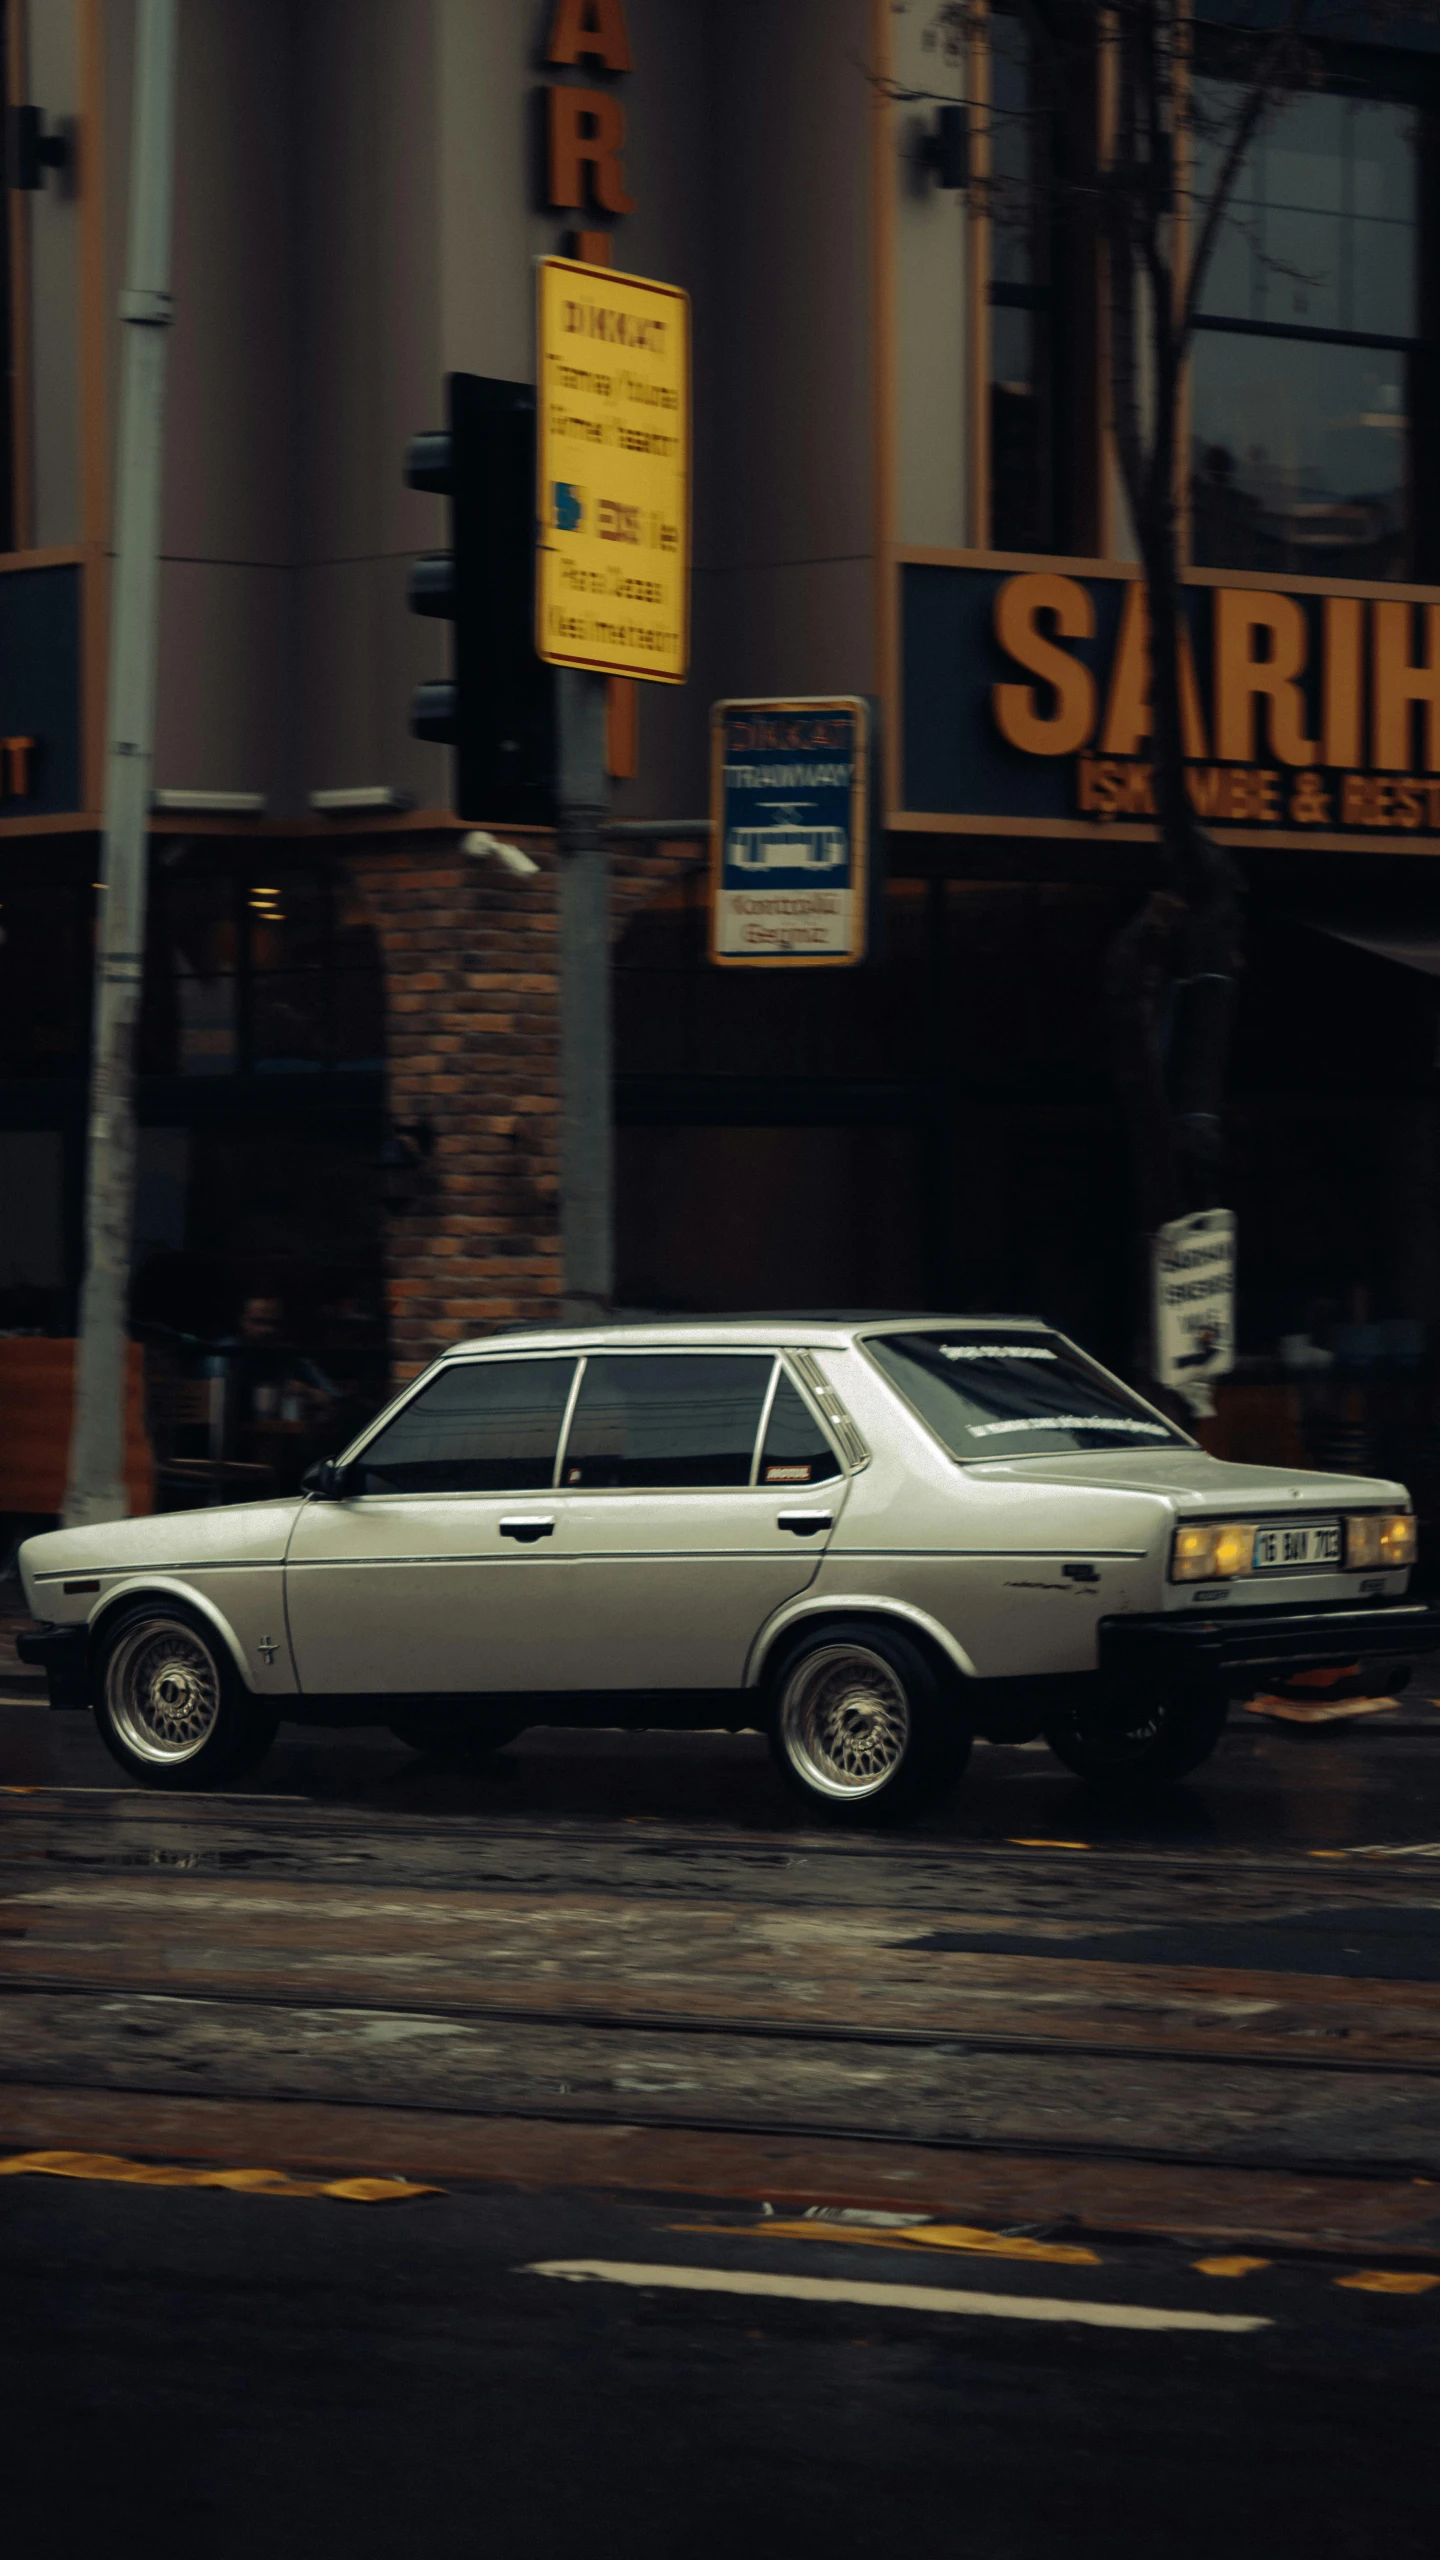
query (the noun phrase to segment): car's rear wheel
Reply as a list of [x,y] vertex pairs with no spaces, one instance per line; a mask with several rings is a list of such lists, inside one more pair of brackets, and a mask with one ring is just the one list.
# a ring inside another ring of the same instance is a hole
[[1045,1726],[1045,1739],[1060,1760],[1082,1780],[1120,1792],[1145,1793],[1171,1785],[1191,1774],[1214,1752],[1225,1726],[1229,1704],[1224,1697],[1148,1696],[1102,1692],[1065,1712]]
[[257,1764],[272,1743],[279,1720],[274,1711],[245,1691],[218,1635],[177,1606],[158,1604],[128,1611],[101,1633],[96,1670],[95,1715],[100,1737],[119,1764],[143,1785],[170,1791],[213,1787]]
[[786,1783],[815,1811],[832,1820],[868,1824],[900,1819],[941,1795],[963,1770],[972,1739],[955,1700],[921,1647],[888,1626],[832,1623],[792,1641],[777,1661],[768,1679],[772,1749]]

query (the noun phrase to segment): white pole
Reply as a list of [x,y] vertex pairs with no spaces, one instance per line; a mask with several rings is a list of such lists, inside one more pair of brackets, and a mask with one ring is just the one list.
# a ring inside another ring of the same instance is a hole
[[127,281],[118,306],[124,329],[109,672],[105,814],[95,951],[86,1210],[86,1246],[65,1521],[68,1526],[123,1517],[128,1508],[124,1479],[125,1398],[135,1170],[134,1057],[144,963],[147,839],[154,743],[164,396],[168,346],[177,0],[138,0]]

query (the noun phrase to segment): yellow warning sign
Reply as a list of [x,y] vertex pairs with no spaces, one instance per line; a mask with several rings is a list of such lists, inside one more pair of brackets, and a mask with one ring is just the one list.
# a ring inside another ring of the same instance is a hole
[[690,547],[690,376],[688,295],[674,287],[564,258],[539,260],[537,652],[550,663],[668,682],[683,681],[688,664]]

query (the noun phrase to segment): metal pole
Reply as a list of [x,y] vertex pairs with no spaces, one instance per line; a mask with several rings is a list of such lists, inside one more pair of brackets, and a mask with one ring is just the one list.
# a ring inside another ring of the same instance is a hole
[[608,860],[604,836],[608,791],[605,764],[605,678],[590,672],[558,671],[559,757],[560,954],[562,1099],[561,1208],[565,1312],[571,1319],[592,1320],[609,1312],[613,1294],[613,1170]]
[[105,813],[95,951],[86,1212],[86,1268],[82,1296],[65,1521],[71,1525],[123,1517],[128,1507],[124,1481],[125,1398],[135,1170],[134,1055],[144,961],[147,833],[154,743],[163,418],[169,299],[177,0],[138,0],[127,283],[118,305],[124,329],[109,675]]

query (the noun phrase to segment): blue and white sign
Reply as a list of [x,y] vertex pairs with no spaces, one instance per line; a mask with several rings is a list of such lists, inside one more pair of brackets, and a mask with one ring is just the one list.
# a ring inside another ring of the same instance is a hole
[[870,739],[869,705],[861,697],[720,701],[712,709],[712,959],[732,965],[854,965],[866,951]]

